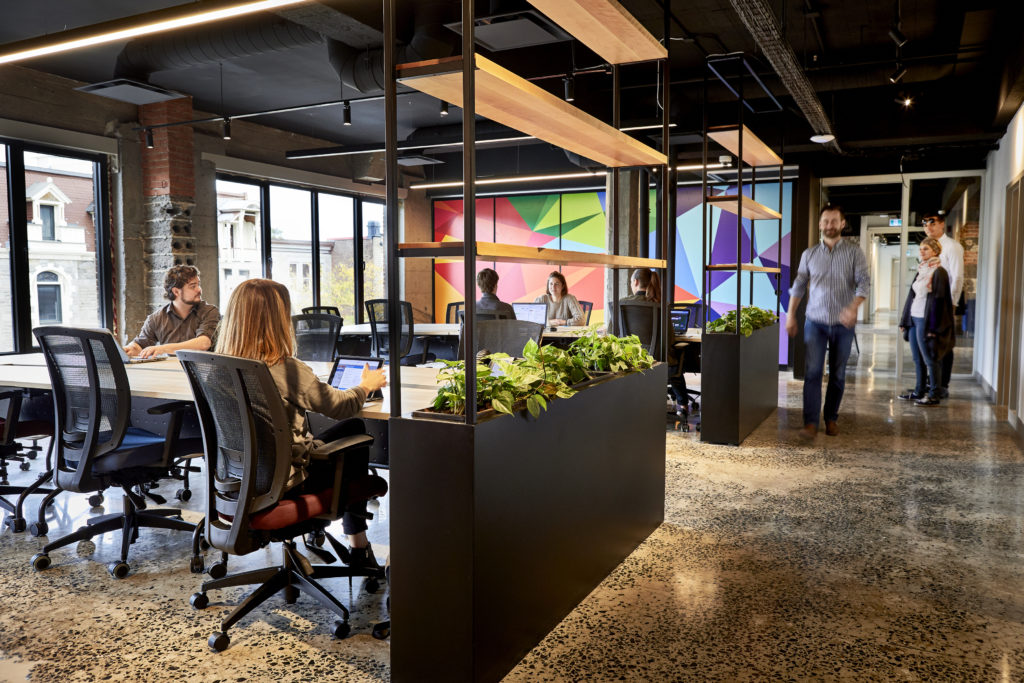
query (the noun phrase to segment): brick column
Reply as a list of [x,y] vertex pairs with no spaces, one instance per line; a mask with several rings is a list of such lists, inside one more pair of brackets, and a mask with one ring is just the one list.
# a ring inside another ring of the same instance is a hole
[[[196,265],[196,251],[192,221],[196,193],[195,180],[194,136],[191,125],[153,129],[154,149],[142,149],[143,184],[145,224],[143,231],[146,297],[151,310],[164,304],[163,279],[167,269],[176,264]],[[194,117],[191,96],[140,106],[139,111],[140,123],[144,126],[189,120]]]

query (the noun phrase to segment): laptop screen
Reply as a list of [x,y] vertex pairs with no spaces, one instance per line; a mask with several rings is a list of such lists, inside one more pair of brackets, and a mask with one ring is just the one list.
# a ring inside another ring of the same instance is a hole
[[689,316],[689,310],[671,310],[670,315],[671,322],[674,332],[677,334],[684,334],[687,332]]
[[538,323],[543,325],[547,325],[547,317],[546,313],[547,307],[545,303],[511,303],[517,319]]
[[382,358],[361,357],[341,356],[336,359],[327,383],[336,389],[345,390],[351,389],[360,383],[362,370],[367,363],[371,369],[379,369],[383,363]]

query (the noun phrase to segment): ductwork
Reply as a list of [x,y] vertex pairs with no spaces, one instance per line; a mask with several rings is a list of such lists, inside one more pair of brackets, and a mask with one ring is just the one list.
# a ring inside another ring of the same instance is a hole
[[[781,28],[771,8],[762,0],[729,0],[740,18],[789,92],[811,126],[816,135],[834,134],[831,122],[825,113],[821,103],[789,44],[782,36]],[[827,144],[832,151],[841,152],[837,142],[833,140]]]
[[187,32],[176,32],[149,38],[142,38],[130,41],[118,56],[115,69],[115,78],[129,78],[145,82],[150,73],[217,63],[250,56],[324,43],[324,39],[319,33],[272,15],[256,15],[236,21],[217,24]]

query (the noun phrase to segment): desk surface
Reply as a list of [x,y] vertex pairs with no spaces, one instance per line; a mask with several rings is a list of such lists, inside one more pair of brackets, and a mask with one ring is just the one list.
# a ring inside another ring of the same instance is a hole
[[[186,377],[177,358],[146,363],[125,365],[133,396],[143,398],[192,401],[193,397]],[[10,386],[41,389],[51,389],[49,377],[42,354],[5,355],[0,362],[0,386]],[[403,413],[407,414],[431,404],[436,394],[436,377],[438,370],[433,368],[403,367],[401,371]],[[385,387],[383,400],[367,402],[358,416],[370,419],[387,419],[390,415],[390,391]],[[326,379],[332,364],[328,362],[306,362],[320,378]]]

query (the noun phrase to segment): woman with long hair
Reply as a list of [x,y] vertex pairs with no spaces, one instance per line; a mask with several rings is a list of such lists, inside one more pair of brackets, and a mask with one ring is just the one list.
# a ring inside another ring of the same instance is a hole
[[621,301],[647,301],[656,303],[660,303],[661,297],[661,286],[660,279],[657,273],[649,269],[636,269],[632,271],[630,281],[631,295],[622,298]]
[[[268,279],[250,279],[241,283],[231,294],[219,330],[215,352],[265,362],[281,395],[292,432],[292,467],[287,487],[301,486],[308,477],[312,481],[318,478],[318,470],[310,468],[310,454],[316,445],[366,430],[361,420],[347,420],[358,414],[369,393],[386,385],[384,371],[364,367],[360,384],[350,390],[339,390],[319,380],[310,367],[294,357],[295,343],[291,319],[290,294],[284,285]],[[366,535],[366,501],[362,500],[348,505],[343,516],[343,527],[351,547],[350,566],[378,567]],[[360,477],[368,477],[368,449],[355,449],[345,453],[342,487]],[[315,436],[308,430],[306,412],[314,412],[343,421]],[[373,490],[386,490],[386,482],[381,480],[366,483]]]
[[941,360],[954,344],[954,314],[947,271],[940,265],[941,243],[936,239],[930,237],[923,240],[920,245],[920,263],[905,304],[899,328],[910,345],[916,372],[916,387],[897,397],[904,400],[914,400],[918,405],[927,406],[939,405],[941,384]]
[[569,293],[568,286],[562,273],[554,271],[549,274],[547,282],[547,293],[535,298],[535,303],[546,303],[548,324],[552,326],[558,326],[567,325],[580,326],[585,324],[586,317],[576,297]]

